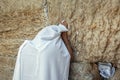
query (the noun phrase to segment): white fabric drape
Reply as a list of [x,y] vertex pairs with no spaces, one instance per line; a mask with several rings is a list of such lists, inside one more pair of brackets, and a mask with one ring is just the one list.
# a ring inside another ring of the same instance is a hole
[[25,40],[25,42],[20,46],[18,54],[16,64],[13,77],[13,80],[68,80],[69,69],[70,61],[70,56],[68,51],[64,43],[61,38],[61,32],[68,31],[65,26],[64,26],[60,24],[58,26],[56,25],[52,25],[45,28],[40,31],[33,40]]

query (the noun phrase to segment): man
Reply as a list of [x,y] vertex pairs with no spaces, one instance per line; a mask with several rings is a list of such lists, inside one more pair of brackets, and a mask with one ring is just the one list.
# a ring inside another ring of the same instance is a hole
[[71,61],[73,58],[72,49],[69,43],[67,32],[69,30],[67,29],[68,25],[66,21],[62,21],[59,25],[51,25],[46,27],[39,32],[33,40],[25,40],[25,41],[21,46],[18,53],[17,60],[14,72],[13,80],[68,80],[69,69],[70,59],[71,57]]

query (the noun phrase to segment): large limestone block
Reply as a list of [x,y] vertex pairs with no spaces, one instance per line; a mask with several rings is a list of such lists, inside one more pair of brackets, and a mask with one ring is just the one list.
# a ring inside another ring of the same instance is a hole
[[45,0],[1,0],[0,3],[0,12],[1,14],[5,12],[7,12],[19,10],[23,10],[27,8],[28,9],[36,9],[44,6],[45,4]]
[[10,12],[0,16],[0,38],[9,39],[19,39],[24,38],[22,39],[28,38],[29,38],[29,39],[34,37],[44,26],[45,28],[46,22],[46,18],[44,13],[44,9],[37,9],[33,10],[27,9],[29,10],[16,11]]
[[[18,49],[23,42],[25,40],[21,39],[6,39],[8,40],[4,39],[1,39],[0,42],[0,56],[2,57],[6,57],[7,60],[7,57],[13,57],[13,58],[17,55]],[[6,64],[6,63],[5,62],[5,64]]]
[[12,69],[8,67],[1,67],[0,65],[0,80],[12,80],[13,73],[13,69]]
[[[33,35],[38,32],[41,28],[41,27],[45,26],[47,21],[46,20],[46,13],[45,15],[46,10],[45,5],[46,7],[46,0],[1,0],[0,3],[0,38],[22,38],[27,36],[31,36],[32,39]],[[23,37],[21,34],[23,33],[24,36]],[[20,35],[21,35],[22,36],[18,36]]]
[[97,64],[84,62],[75,62],[71,63],[70,73],[69,78],[69,80],[102,80],[101,76],[100,76]]
[[119,63],[120,55],[120,32],[120,0],[48,0],[47,4],[48,6],[48,11],[49,21],[50,25],[52,23],[56,24],[60,19],[64,19],[68,21],[69,25],[69,31],[70,29],[69,35],[71,43],[75,53],[76,58],[74,59],[77,61],[84,61],[91,62],[104,61],[108,62]]
[[93,80],[93,77],[91,73],[89,72],[92,70],[92,66],[88,63],[78,62],[80,63],[72,63],[71,66],[70,75],[69,80]]

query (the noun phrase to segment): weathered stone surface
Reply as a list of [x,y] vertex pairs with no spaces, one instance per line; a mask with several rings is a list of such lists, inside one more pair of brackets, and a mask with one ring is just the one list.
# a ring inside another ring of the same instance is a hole
[[[101,61],[106,62],[112,62],[118,68],[120,68],[120,0],[1,0],[0,3],[0,80],[11,80],[12,78],[16,57],[18,50],[19,46],[22,44],[25,39],[33,39],[33,38],[41,29],[47,25],[53,24],[57,24],[60,20],[65,19],[69,24],[69,38],[74,51],[75,59],[73,63],[71,65],[70,80],[101,80],[100,77],[97,67],[94,63],[95,62]],[[111,80],[119,80],[119,69],[117,69],[115,75]]]
[[35,9],[39,8],[44,7],[45,1],[46,0],[1,0],[0,3],[0,13],[8,12],[13,11],[19,10],[30,9]]
[[38,9],[34,10],[27,10],[19,11],[15,11],[5,14],[1,16],[0,17],[0,24],[1,28],[0,31],[0,38],[11,39],[9,38],[16,39],[20,39],[18,38],[22,39],[21,38],[25,39],[26,37],[28,38],[32,38],[40,29],[44,27],[46,22],[46,18],[44,13],[44,9]]
[[49,19],[50,23],[54,23],[58,22],[59,19],[64,19],[68,21],[70,26],[70,32],[69,32],[71,43],[75,51],[76,55],[76,60],[79,61],[86,61],[90,62],[103,61],[113,62],[115,61],[119,62],[118,61],[117,55],[118,57],[120,55],[119,51],[120,51],[119,45],[120,47],[120,39],[119,34],[120,36],[120,0],[80,0],[67,0],[63,1],[53,0],[54,1],[48,0],[48,8]]
[[92,67],[92,69],[90,71],[91,75],[92,73],[93,79],[94,80],[102,80],[102,79],[99,73],[98,66],[97,64],[93,63],[91,63]]
[[120,69],[116,69],[115,75],[109,80],[120,80]]
[[0,80],[12,80],[13,73],[13,69],[12,69],[8,67],[1,67],[0,65]]
[[0,42],[0,49],[1,53],[0,51],[0,56],[9,57],[15,57],[17,55],[18,49],[20,45],[20,44],[24,43],[23,42],[22,38],[21,40],[19,39],[6,39],[8,40],[4,39],[1,39]]
[[92,70],[92,66],[88,63],[83,63],[79,62],[81,63],[72,63],[71,65],[70,78],[69,80],[93,80],[93,77],[91,73],[89,72]]

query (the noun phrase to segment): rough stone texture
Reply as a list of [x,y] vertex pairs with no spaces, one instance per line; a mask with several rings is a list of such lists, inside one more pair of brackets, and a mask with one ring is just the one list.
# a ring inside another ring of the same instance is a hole
[[[94,63],[80,62],[75,62],[71,64],[70,71],[70,75],[69,79],[72,80],[102,80],[102,78],[101,78],[99,73],[98,66]],[[115,75],[113,78],[116,77]],[[115,80],[113,79],[112,79],[110,80]],[[116,72],[116,74],[117,74],[117,73]],[[117,77],[117,79],[118,79],[118,78]]]
[[[74,50],[75,59],[71,66],[70,76],[70,80],[101,80],[100,77],[97,67],[98,66],[93,63],[99,61],[106,62],[110,62],[114,64],[117,68],[120,68],[120,0],[1,0],[0,3],[0,80],[12,80],[13,71],[16,59],[17,52],[19,47],[25,39],[32,39],[37,33],[39,31],[47,25],[53,24],[57,24],[60,20],[65,19],[69,24],[69,38],[71,42],[71,44]],[[112,80],[120,80],[119,74],[120,70],[120,69],[117,69],[115,74],[113,78],[110,79]]]
[[120,48],[119,49],[120,43],[120,4],[120,0],[64,0],[64,2],[56,0],[53,1],[53,2],[50,0],[48,0],[48,7],[49,19],[50,23],[55,23],[60,19],[65,19],[69,22],[70,28],[70,34],[69,32],[71,42],[75,51],[76,55],[77,55],[76,58],[77,61],[87,61],[91,62],[102,61],[115,62],[113,61],[119,62],[119,60],[117,56],[119,56]]
[[93,80],[93,76],[92,75],[90,72],[92,70],[92,66],[88,63],[72,63],[71,66],[70,76],[70,80]]
[[115,75],[109,80],[119,80],[120,78],[120,69],[116,69]]
[[21,10],[28,9],[35,9],[39,8],[44,7],[44,4],[45,0],[1,0],[0,3],[0,13],[8,12],[13,11]]

